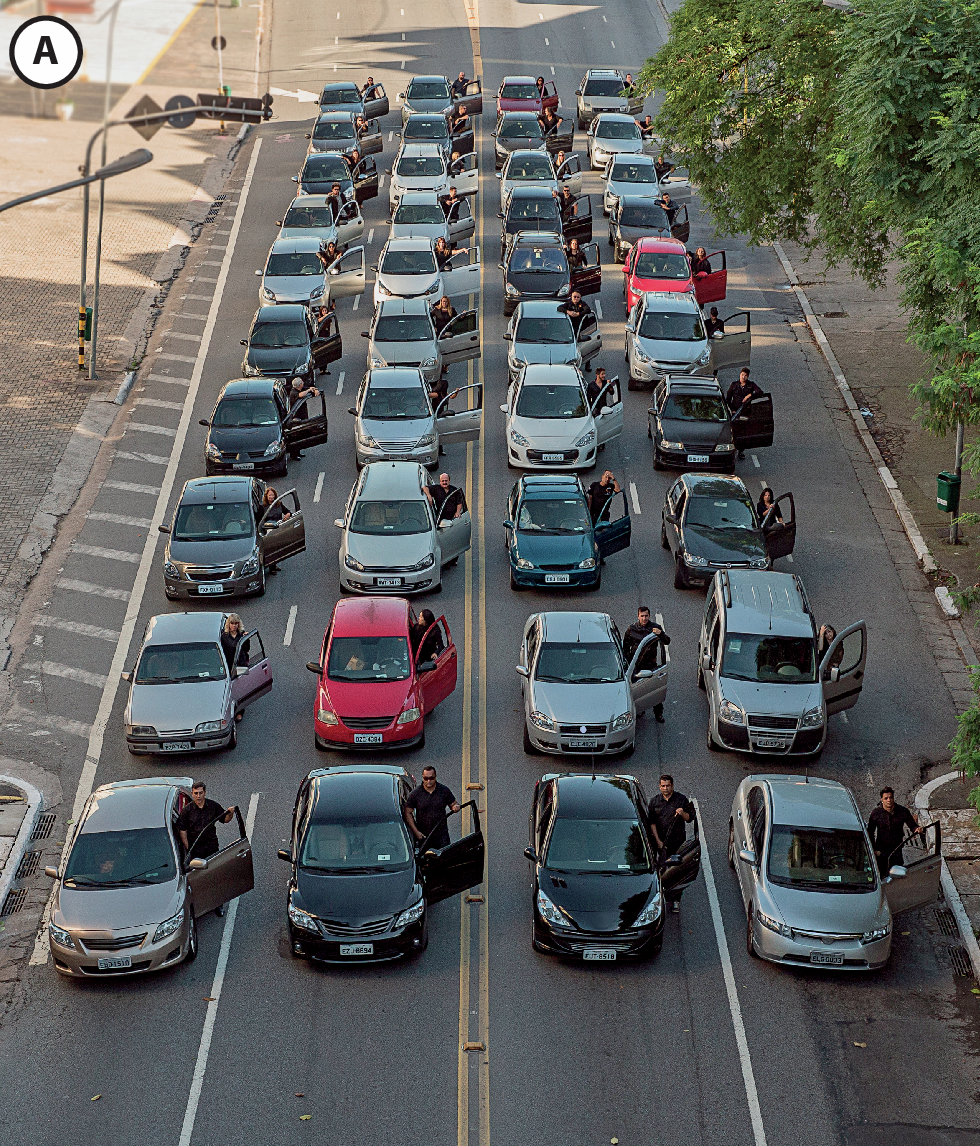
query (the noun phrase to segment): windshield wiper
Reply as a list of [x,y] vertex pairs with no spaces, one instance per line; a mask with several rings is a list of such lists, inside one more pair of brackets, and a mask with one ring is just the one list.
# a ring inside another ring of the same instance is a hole
[[574,345],[570,341],[558,338],[540,338],[536,340],[538,344],[559,345]]
[[612,683],[622,678],[598,677],[581,677],[576,679],[575,683]]
[[143,684],[172,683],[181,683],[180,678],[166,677],[153,677],[149,678],[138,678],[134,683]]

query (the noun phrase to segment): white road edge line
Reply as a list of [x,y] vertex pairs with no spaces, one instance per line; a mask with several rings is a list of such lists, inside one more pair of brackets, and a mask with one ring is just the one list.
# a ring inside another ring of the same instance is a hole
[[634,513],[638,515],[643,514],[640,506],[637,488],[634,482],[630,481],[629,485],[631,498]]
[[752,454],[751,456],[753,463],[756,468],[760,468],[760,464],[758,459],[756,455]]
[[287,647],[291,645],[294,626],[298,609],[297,604],[290,607],[283,640],[283,646]]
[[603,320],[603,316],[602,311],[601,304],[600,300],[597,299],[595,303],[595,311],[597,318],[601,321]]
[[[238,898],[228,904],[222,938],[203,1029],[192,1079],[178,1146],[189,1146],[193,1132],[196,1115],[201,1095],[217,1013],[224,981],[237,914]],[[253,832],[259,793],[252,792],[246,819],[246,836],[251,840]]]
[[339,377],[336,390],[336,394],[339,395],[342,393],[345,376],[345,371],[341,371]]
[[701,858],[711,913],[742,1072],[755,1146],[767,1146],[760,1105],[732,967],[731,958],[717,894],[698,801],[693,799],[702,846]]
[[320,502],[325,476],[325,471],[321,471],[318,476],[317,482],[312,503],[316,504]]
[[[118,686],[138,619],[149,576],[154,563],[158,536],[156,526],[163,523],[175,482],[183,448],[192,420],[193,408],[199,389],[239,231],[262,142],[260,136],[256,140],[249,162],[211,304],[172,450],[154,510],[151,527],[145,543],[120,634],[96,716],[92,724],[84,762],[79,778],[70,819],[77,822],[85,802],[93,789],[106,731]],[[33,966],[46,964],[49,956],[47,932],[54,890],[44,910],[29,963]]]

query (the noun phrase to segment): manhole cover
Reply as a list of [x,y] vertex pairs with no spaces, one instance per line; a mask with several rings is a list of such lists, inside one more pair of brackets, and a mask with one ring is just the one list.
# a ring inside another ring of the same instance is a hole
[[958,934],[958,930],[955,918],[951,912],[944,908],[937,908],[935,911],[935,916],[938,927],[943,934],[949,936],[954,936]]
[[49,838],[55,825],[56,817],[56,813],[48,813],[40,815],[31,838],[36,840]]
[[27,889],[16,889],[9,892],[0,911],[0,916],[8,916],[17,912],[24,907],[27,895]]

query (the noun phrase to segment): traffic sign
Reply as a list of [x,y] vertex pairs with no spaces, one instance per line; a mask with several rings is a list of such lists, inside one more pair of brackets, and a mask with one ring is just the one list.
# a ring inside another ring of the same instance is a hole
[[[211,38],[211,45],[214,50],[219,50],[219,37],[216,36]],[[227,46],[226,38],[222,35],[220,38],[220,50],[224,51]]]
[[[189,127],[195,122],[197,114],[195,111],[171,116],[166,122],[173,128],[181,129]],[[195,106],[195,101],[189,96],[180,94],[170,98],[163,109],[168,111]]]
[[146,140],[150,140],[164,124],[165,120],[161,119],[153,121],[147,121],[139,122],[141,116],[155,115],[163,110],[149,95],[144,95],[131,110],[125,118],[129,121],[131,126]]

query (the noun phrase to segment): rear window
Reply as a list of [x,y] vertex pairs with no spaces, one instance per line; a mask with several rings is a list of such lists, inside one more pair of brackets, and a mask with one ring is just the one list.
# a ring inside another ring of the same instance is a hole
[[623,97],[623,82],[618,78],[593,78],[588,79],[583,90],[583,95],[590,96]]
[[363,681],[392,681],[408,679],[411,670],[408,643],[405,637],[391,636],[376,637],[337,637],[332,640],[328,659],[327,676],[332,680],[352,682]]

